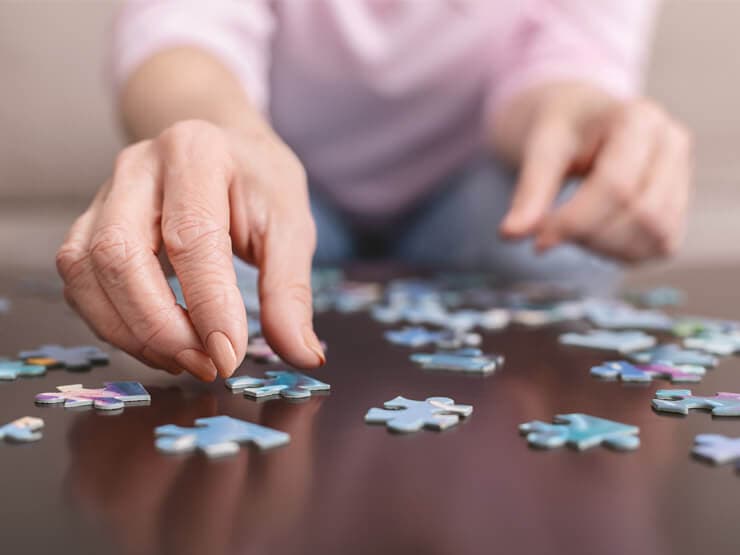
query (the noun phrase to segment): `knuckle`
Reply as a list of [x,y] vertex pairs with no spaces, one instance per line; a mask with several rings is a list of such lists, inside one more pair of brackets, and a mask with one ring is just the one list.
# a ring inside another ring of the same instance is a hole
[[56,267],[65,284],[69,284],[75,282],[84,271],[86,259],[88,255],[87,251],[72,243],[64,243],[57,252],[55,258]]
[[122,149],[116,157],[114,165],[114,175],[119,175],[122,173],[128,172],[131,168],[135,167],[140,163],[143,152],[149,147],[150,141],[141,141],[141,142],[130,145]]
[[129,232],[117,224],[109,224],[97,231],[91,243],[89,256],[97,275],[101,277],[107,284],[116,285],[125,279],[137,266],[136,261],[140,254],[140,249],[128,239]]
[[169,254],[173,257],[186,257],[191,254],[198,257],[202,264],[211,260],[217,260],[231,253],[231,242],[229,234],[225,227],[204,214],[199,214],[192,209],[178,215],[165,218],[162,225],[162,236]]

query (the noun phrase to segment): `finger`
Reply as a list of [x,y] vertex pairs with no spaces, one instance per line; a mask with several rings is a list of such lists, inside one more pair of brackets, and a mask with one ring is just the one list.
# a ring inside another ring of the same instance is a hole
[[645,182],[645,175],[655,152],[658,134],[664,120],[651,110],[634,110],[619,120],[613,131],[609,132],[603,147],[597,155],[593,171],[586,178],[572,198],[548,217],[537,237],[536,246],[538,250],[544,251],[564,241],[582,241],[595,232],[619,212],[631,210]]
[[146,357],[159,357],[203,380],[214,380],[216,373],[215,367],[202,349],[202,345],[185,311],[178,305],[161,269],[156,254],[160,241],[159,230],[160,183],[159,166],[150,143],[142,143],[129,148],[119,157],[108,196],[102,204],[90,247],[90,255],[98,282],[130,330],[143,346],[142,351]]
[[156,357],[146,358],[142,352],[142,346],[127,327],[97,281],[89,255],[89,246],[93,228],[101,203],[109,188],[108,183],[100,191],[88,210],[79,217],[73,225],[58,252],[56,258],[57,268],[65,283],[64,296],[69,305],[76,311],[99,338],[127,352],[145,364],[161,368],[178,375],[182,370]]
[[534,232],[553,202],[562,185],[564,179],[576,156],[578,148],[578,138],[571,126],[559,121],[550,121],[542,124],[535,130],[525,150],[521,171],[510,209],[501,224],[500,231],[503,235],[514,238],[523,236]]
[[262,324],[265,337],[276,352],[283,360],[297,367],[310,368],[325,364],[325,355],[313,329],[311,284],[310,279],[312,258],[315,249],[316,231],[306,203],[305,207],[295,211],[292,216],[287,214],[272,218],[269,222],[264,244],[258,249],[258,261],[260,268],[260,297]]
[[231,177],[231,160],[228,146],[215,128],[188,125],[174,128],[170,135],[163,137],[162,148],[166,164],[162,221],[162,233],[167,253],[182,286],[190,317],[197,333],[221,376],[229,377],[242,360],[246,352],[247,328],[245,308],[236,282],[229,231],[230,214],[229,205],[229,192]]

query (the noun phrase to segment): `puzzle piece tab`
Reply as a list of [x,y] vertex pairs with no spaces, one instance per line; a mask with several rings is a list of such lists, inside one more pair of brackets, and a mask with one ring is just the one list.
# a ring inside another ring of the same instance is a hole
[[411,360],[426,369],[433,370],[442,370],[464,372],[469,373],[488,374],[501,367],[504,361],[504,356],[496,354],[484,354],[480,349],[470,348],[451,351],[439,351],[435,353],[415,353],[409,356]]
[[30,442],[40,440],[43,435],[39,431],[44,425],[44,421],[39,418],[27,416],[16,420],[0,427],[0,439],[17,442]]
[[440,348],[449,348],[454,349],[466,346],[476,346],[480,344],[482,340],[480,334],[450,330],[443,330],[433,331],[420,326],[418,327],[406,327],[399,330],[390,330],[385,332],[386,339],[392,343],[415,348],[422,347],[429,345],[434,345]]
[[384,408],[371,408],[365,416],[365,422],[373,424],[385,423],[388,429],[394,432],[403,433],[416,432],[425,427],[436,430],[444,430],[459,423],[461,419],[473,413],[473,406],[455,404],[453,399],[445,397],[431,397],[423,401],[411,400],[398,395],[396,398],[384,403]]
[[88,389],[79,384],[61,386],[57,387],[58,392],[37,394],[35,398],[37,404],[49,404],[54,405],[63,403],[64,408],[91,406],[99,410],[113,410],[122,409],[126,404],[135,403],[148,403],[151,399],[149,394],[140,383],[131,381],[122,382],[105,382],[105,387],[97,389]]
[[681,366],[673,366],[661,363],[655,363],[643,365],[634,365],[626,361],[609,361],[597,366],[592,367],[590,373],[594,376],[607,379],[619,379],[624,382],[650,382],[654,379],[660,378],[669,380],[673,383],[693,383],[700,382],[706,371],[704,367],[687,365]]
[[22,361],[12,361],[0,359],[0,380],[14,380],[21,376],[26,377],[42,375],[46,373],[47,367],[41,364],[32,364]]
[[675,344],[663,344],[650,349],[640,351],[629,354],[629,358],[639,363],[645,364],[658,362],[667,364],[678,365],[685,365],[702,366],[706,368],[716,366],[718,362],[716,357],[704,352],[694,350],[684,349]]
[[313,391],[330,391],[330,385],[308,376],[299,372],[287,371],[266,371],[266,378],[256,378],[246,375],[232,377],[226,380],[226,386],[234,392],[242,392],[247,396],[254,398],[264,398],[278,395],[290,399],[298,399],[310,397]]
[[656,344],[656,339],[652,336],[640,331],[620,331],[592,330],[586,333],[567,333],[560,335],[559,342],[566,345],[578,346],[596,349],[611,350],[617,351],[621,353],[626,353],[651,347]]
[[736,393],[721,392],[713,396],[693,396],[691,390],[657,390],[651,406],[659,411],[677,413],[687,415],[691,409],[701,409],[710,411],[715,416],[740,416],[740,394]]
[[575,413],[554,416],[554,425],[539,421],[532,421],[520,425],[519,430],[521,434],[525,435],[529,444],[539,448],[555,448],[568,445],[578,450],[584,450],[599,445],[604,445],[616,450],[633,450],[639,447],[640,441],[638,435],[640,428],[584,414]]
[[693,454],[701,458],[709,461],[715,464],[724,464],[732,462],[736,462],[736,466],[740,469],[740,438],[733,438],[717,434],[700,434],[695,437],[695,445],[692,451]]
[[212,458],[233,455],[239,451],[240,443],[250,442],[263,450],[287,444],[290,439],[290,434],[227,416],[216,416],[194,420],[196,427],[190,428],[173,425],[158,426],[155,430],[155,447],[162,452],[173,454],[191,452],[197,449]]
[[106,353],[94,346],[87,346],[65,347],[58,345],[45,345],[33,350],[21,351],[17,356],[29,363],[43,363],[47,368],[52,367],[62,367],[72,370],[84,370],[94,366],[108,364],[109,358]]

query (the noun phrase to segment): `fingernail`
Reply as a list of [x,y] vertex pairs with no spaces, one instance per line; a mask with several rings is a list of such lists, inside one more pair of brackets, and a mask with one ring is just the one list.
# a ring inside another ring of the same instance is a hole
[[318,357],[319,363],[320,366],[324,365],[326,361],[325,355],[320,343],[311,326],[306,325],[303,329],[303,335],[304,345]]
[[216,378],[217,371],[212,360],[204,353],[195,349],[185,349],[179,353],[174,357],[178,366],[183,368],[190,373],[206,381],[212,381]]
[[236,355],[233,347],[227,336],[223,332],[217,331],[213,331],[208,337],[206,341],[206,346],[209,353],[219,372],[223,376],[228,376],[232,374],[237,365]]

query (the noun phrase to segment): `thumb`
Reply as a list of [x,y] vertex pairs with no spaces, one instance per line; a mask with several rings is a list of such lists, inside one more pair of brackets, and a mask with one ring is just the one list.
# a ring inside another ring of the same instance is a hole
[[554,200],[576,156],[578,147],[578,137],[574,128],[563,120],[549,120],[535,126],[525,148],[519,177],[510,208],[500,226],[500,232],[504,237],[519,238],[530,235],[536,231]]
[[282,359],[296,367],[311,368],[323,365],[326,359],[319,341],[314,332],[312,318],[311,264],[316,240],[315,228],[309,213],[300,219],[271,217],[260,258],[260,277],[259,286],[263,334],[271,346]]

